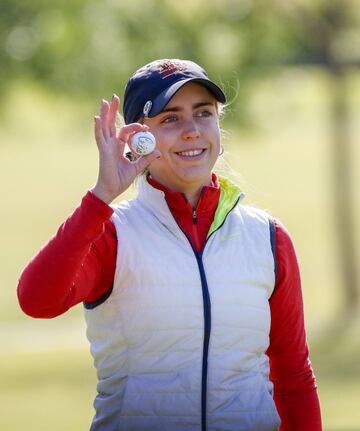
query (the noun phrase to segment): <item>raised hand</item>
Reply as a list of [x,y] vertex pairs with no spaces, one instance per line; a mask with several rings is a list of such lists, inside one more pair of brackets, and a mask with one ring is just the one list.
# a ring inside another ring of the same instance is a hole
[[99,169],[98,178],[96,184],[91,191],[98,197],[106,203],[110,203],[130,186],[138,175],[156,158],[160,157],[161,153],[155,149],[153,153],[139,158],[135,161],[129,161],[124,153],[124,147],[134,133],[149,130],[148,126],[137,123],[129,124],[124,126],[117,132],[115,124],[120,101],[118,96],[114,95],[110,104],[106,100],[102,100],[101,104],[100,115],[94,117],[95,121],[95,136],[97,145],[99,152]]

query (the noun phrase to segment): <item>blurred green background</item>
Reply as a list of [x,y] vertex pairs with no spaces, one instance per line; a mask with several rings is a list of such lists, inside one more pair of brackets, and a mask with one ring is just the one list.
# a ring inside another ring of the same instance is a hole
[[16,291],[17,280],[27,261],[49,238],[97,179],[97,152],[93,137],[93,118],[102,97],[109,99],[114,91],[121,96],[128,77],[138,67],[155,58],[188,58],[202,64],[213,78],[223,84],[230,101],[223,124],[227,166],[223,169],[233,174],[247,195],[246,202],[266,209],[286,224],[294,239],[302,271],[307,327],[313,365],[317,377],[325,431],[360,430],[360,320],[359,316],[360,200],[359,186],[360,136],[360,2],[356,0],[218,0],[214,1],[190,0],[72,1],[0,0],[0,181],[2,185],[1,216],[0,326],[1,430],[86,430],[92,420],[96,380],[86,338],[81,305],[54,320],[35,320],[23,315],[17,304]]

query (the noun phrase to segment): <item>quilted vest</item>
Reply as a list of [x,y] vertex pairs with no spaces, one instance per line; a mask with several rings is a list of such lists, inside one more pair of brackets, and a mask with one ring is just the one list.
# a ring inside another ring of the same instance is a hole
[[84,311],[88,327],[87,333],[98,374],[98,394],[94,403],[96,413],[90,431],[274,431],[279,429],[280,422],[272,396],[272,384],[269,380],[269,362],[265,352],[269,343],[270,318],[269,299],[274,287],[274,260],[270,239],[269,216],[260,210],[245,207],[239,203],[239,192],[224,179],[220,179],[221,195],[214,222],[202,251],[197,254],[173,217],[164,198],[164,193],[152,187],[144,179],[140,182],[138,198],[114,206],[113,220],[118,234],[118,251],[113,290],[103,303]]

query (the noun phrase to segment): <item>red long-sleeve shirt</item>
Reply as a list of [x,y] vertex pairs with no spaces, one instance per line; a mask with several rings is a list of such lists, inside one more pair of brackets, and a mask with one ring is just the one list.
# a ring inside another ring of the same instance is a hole
[[[113,210],[89,191],[84,197],[81,204],[61,226],[56,234],[27,265],[21,276],[18,287],[18,296],[20,305],[24,312],[32,317],[50,318],[64,313],[72,306],[81,302],[94,302],[111,289],[116,265],[117,241],[121,242],[121,235],[118,239],[111,218]],[[270,360],[270,377],[274,384],[274,398],[281,420],[281,431],[321,431],[321,415],[315,380],[309,359],[304,322],[303,305],[300,275],[295,251],[290,237],[283,225],[276,221],[276,257],[278,269],[275,288],[270,300],[271,321],[270,338],[270,346],[267,352]],[[172,192],[150,178],[150,183],[155,187],[163,190],[168,204],[179,225],[191,240],[196,250],[200,250],[206,239],[207,233],[212,222],[220,194],[216,177],[213,175],[214,187],[205,187],[197,206],[195,225],[193,210],[182,194]]]

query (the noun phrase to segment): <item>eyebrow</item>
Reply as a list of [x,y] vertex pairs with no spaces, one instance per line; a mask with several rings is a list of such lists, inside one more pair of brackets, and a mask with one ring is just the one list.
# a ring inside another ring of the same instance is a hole
[[[195,109],[206,106],[215,106],[215,103],[213,102],[208,101],[204,101],[202,102],[198,102],[192,105],[192,108]],[[184,110],[182,109],[184,108],[175,106],[173,107],[166,108],[161,111],[161,113],[172,112],[178,112]]]

